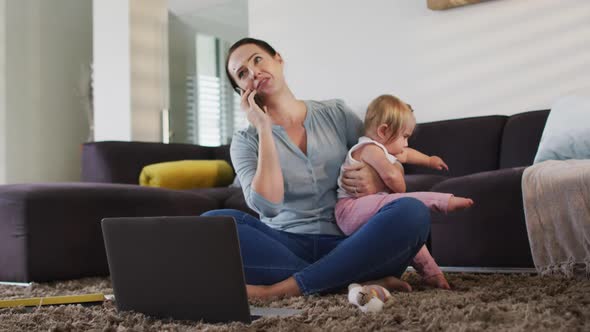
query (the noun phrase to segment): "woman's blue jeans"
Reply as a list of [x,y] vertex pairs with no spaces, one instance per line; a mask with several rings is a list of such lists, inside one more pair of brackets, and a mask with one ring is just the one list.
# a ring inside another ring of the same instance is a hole
[[347,237],[341,236],[314,234],[297,234],[273,229],[254,217],[242,211],[226,209],[210,211],[202,214],[208,216],[232,216],[236,221],[246,281],[249,285],[271,285],[293,276],[304,294],[322,293],[336,291],[353,282],[360,282],[379,279],[388,276],[400,277],[418,251],[425,244],[430,228],[430,212],[424,204],[413,198],[402,198],[386,205],[355,233]]

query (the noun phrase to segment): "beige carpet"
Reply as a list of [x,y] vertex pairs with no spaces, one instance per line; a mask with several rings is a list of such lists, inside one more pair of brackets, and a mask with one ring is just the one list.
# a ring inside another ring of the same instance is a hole
[[[84,330],[107,331],[259,331],[263,330],[304,331],[466,331],[480,330],[505,331],[590,331],[590,280],[572,280],[524,275],[501,275],[447,274],[454,291],[441,291],[422,287],[414,274],[404,276],[415,288],[412,293],[395,293],[393,300],[388,302],[381,313],[365,314],[348,303],[345,295],[316,296],[252,303],[277,307],[290,307],[303,309],[303,314],[287,318],[262,318],[249,325],[239,323],[212,325],[193,322],[150,319],[142,314],[117,312],[113,303],[86,307],[79,305],[51,306],[29,309],[22,308],[0,309],[0,331],[40,330],[49,331],[75,331]],[[0,286],[0,299],[10,298],[88,293],[96,292],[113,293],[108,279],[91,278],[64,282],[43,284],[34,284],[30,287]]]

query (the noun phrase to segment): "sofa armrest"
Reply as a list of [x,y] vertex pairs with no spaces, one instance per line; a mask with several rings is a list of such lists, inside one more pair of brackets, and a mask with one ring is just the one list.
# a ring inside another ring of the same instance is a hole
[[518,167],[478,173],[466,176],[449,179],[433,186],[431,191],[451,193],[460,196],[472,198],[476,204],[467,210],[443,214],[434,214],[431,227],[432,247],[432,254],[441,266],[472,267],[534,267],[527,234],[523,205],[521,182],[524,167]]
[[539,146],[539,144],[550,110],[541,110],[539,111],[533,111],[516,114],[509,117],[504,128],[501,145],[500,164],[500,168],[506,168],[532,165]]
[[172,144],[141,142],[129,142],[106,141],[102,142],[85,143],[82,148],[82,181],[89,182],[139,184],[139,175],[143,167],[150,164],[169,161],[192,159],[208,160],[215,159],[225,160],[231,165],[228,146],[210,147],[188,144]]
[[443,175],[418,174],[411,174],[409,175],[405,175],[406,187],[406,192],[412,192],[429,191],[436,184],[448,179],[448,177]]

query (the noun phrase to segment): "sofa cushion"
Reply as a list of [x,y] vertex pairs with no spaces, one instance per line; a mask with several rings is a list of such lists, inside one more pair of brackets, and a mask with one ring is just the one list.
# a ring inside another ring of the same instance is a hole
[[236,193],[241,192],[241,189],[235,188],[217,187],[215,188],[210,188],[192,189],[187,191],[195,193],[209,198],[217,202],[220,208],[225,208],[225,204],[226,200]]
[[432,187],[432,186],[448,178],[447,176],[440,175],[418,174],[414,174],[405,176],[406,186],[406,192],[429,191]]
[[235,209],[246,212],[257,218],[259,218],[259,214],[255,211],[253,210],[246,204],[243,193],[240,189],[239,192],[235,193],[231,196],[225,201],[225,206],[223,207],[230,209]]
[[218,202],[220,209],[235,209],[246,212],[258,218],[259,217],[258,213],[253,210],[249,208],[245,201],[241,187],[239,188],[227,187],[229,188],[215,188],[195,189],[190,191],[209,198],[214,200],[214,201]]
[[176,216],[199,215],[206,211],[221,208],[215,201],[198,194],[181,191],[142,187],[135,185],[89,183],[55,183],[39,184],[0,185],[0,258],[0,280],[25,282],[70,279],[109,274],[100,222],[103,218],[110,217],[145,216]]
[[222,159],[230,162],[228,157],[224,154],[228,147],[209,147],[190,144],[171,144],[144,142],[124,142],[110,141],[87,143],[83,144],[82,163],[82,178],[84,182],[97,182],[116,183],[137,184],[140,173],[143,167],[147,165],[162,162],[179,160],[196,159],[204,160],[209,159]]
[[504,127],[501,146],[500,157],[500,168],[506,168],[532,165],[549,112],[549,110],[542,110],[538,111],[534,111],[517,114],[509,117]]
[[548,117],[534,162],[535,164],[543,161],[550,160],[585,159],[590,159],[590,96],[578,95],[571,95],[558,99],[552,106],[552,110]]
[[[442,158],[449,167],[448,175],[457,176],[498,169],[499,165],[499,154],[503,128],[507,118],[506,116],[495,115],[433,122],[419,124],[409,141],[409,146],[428,155],[436,155]],[[429,174],[440,175],[440,171],[413,165],[405,165],[406,174]]]
[[231,160],[230,151],[230,145],[221,145],[223,146],[213,147],[213,157],[212,159],[224,160],[228,162],[232,167],[233,169],[233,164]]
[[234,176],[234,172],[231,166],[224,160],[179,160],[146,165],[142,170],[139,177],[139,183],[143,186],[157,187],[175,189],[209,188],[214,187],[224,187],[232,183]]
[[534,267],[532,260],[524,216],[521,183],[522,175],[525,167],[519,167],[479,173],[448,179],[433,186],[432,191],[449,193],[474,199],[474,205],[468,209],[447,214],[433,214],[431,227],[432,247],[432,255],[441,266],[500,267]]

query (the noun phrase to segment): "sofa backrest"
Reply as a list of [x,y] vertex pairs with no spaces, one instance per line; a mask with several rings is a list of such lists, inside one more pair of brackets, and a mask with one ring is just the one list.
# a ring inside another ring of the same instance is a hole
[[431,174],[455,176],[461,176],[474,173],[499,169],[499,160],[503,129],[508,117],[499,115],[455,119],[418,124],[409,141],[409,146],[429,155],[436,155],[441,157],[449,167],[449,173],[413,165],[404,165],[406,174]]
[[210,147],[188,144],[172,144],[141,142],[102,141],[102,142],[84,143],[82,151],[82,180],[86,182],[95,182],[139,184],[139,175],[144,166],[155,163],[182,160],[199,160],[222,159],[231,164],[228,146]]
[[538,111],[533,111],[516,114],[509,117],[504,127],[500,152],[500,168],[506,168],[532,165],[550,110],[540,110]]
[[[496,169],[531,165],[537,150],[549,110],[540,110],[521,113],[510,116],[494,115],[447,120],[419,124],[409,142],[410,146],[429,155],[437,155],[443,158],[450,168],[448,173],[411,165],[405,165],[406,174],[429,174],[459,176]],[[161,143],[105,141],[105,142],[84,143],[82,157],[82,180],[88,182],[100,182],[138,184],[140,173],[144,166],[160,162],[190,159],[199,159],[203,160],[218,159],[225,160],[231,165],[229,146],[208,147],[191,144],[165,144]]]

